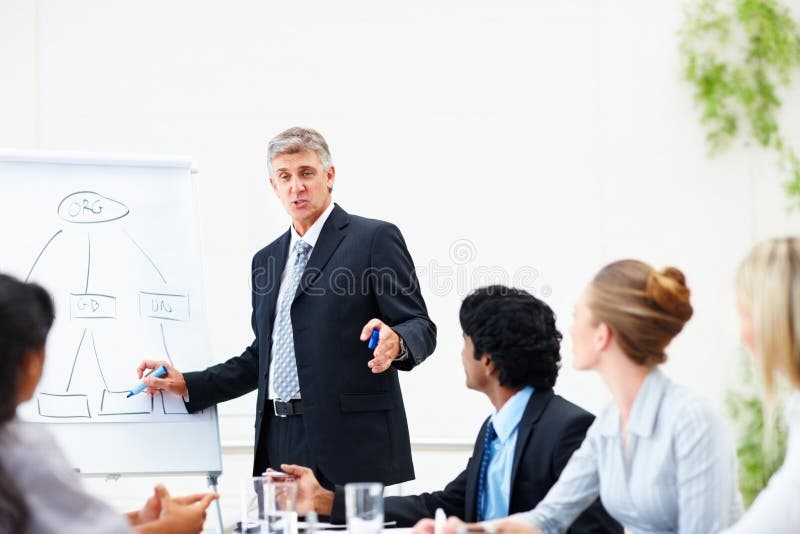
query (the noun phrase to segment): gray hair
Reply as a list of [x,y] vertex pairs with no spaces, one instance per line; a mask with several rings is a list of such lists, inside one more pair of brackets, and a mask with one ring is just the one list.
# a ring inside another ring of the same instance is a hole
[[267,160],[269,176],[273,176],[272,160],[279,155],[284,154],[293,154],[309,150],[313,150],[318,155],[325,171],[329,170],[332,165],[331,155],[327,144],[322,135],[315,130],[308,128],[292,127],[277,135],[271,139],[268,145],[268,151]]

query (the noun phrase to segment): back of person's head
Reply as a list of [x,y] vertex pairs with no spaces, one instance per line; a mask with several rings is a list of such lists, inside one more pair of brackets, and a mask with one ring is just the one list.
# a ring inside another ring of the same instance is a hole
[[39,285],[21,282],[12,277],[0,273],[0,423],[12,418],[16,408],[19,371],[26,357],[32,352],[43,348],[54,319],[54,307],[49,294]]
[[765,384],[769,394],[773,393],[776,371],[782,371],[795,388],[800,388],[800,304],[800,239],[792,237],[766,240],[756,245],[742,261],[739,266],[736,280],[738,305],[741,311],[748,314],[752,320],[754,351],[762,365]]
[[296,127],[292,127],[280,133],[270,140],[268,148],[267,160],[270,178],[273,176],[272,160],[280,154],[294,154],[306,151],[312,151],[317,154],[323,166],[326,171],[332,167],[332,158],[327,143],[322,135],[315,130],[308,128]]
[[693,310],[690,301],[690,294],[683,272],[671,266],[658,272],[646,263],[636,260],[622,260],[611,263],[600,270],[590,284],[587,303],[594,319],[607,325],[614,335],[619,348],[635,363],[649,367],[663,363],[667,358],[665,349],[692,316]]
[[531,385],[538,389],[548,389],[554,387],[560,365],[560,343],[562,336],[556,327],[554,314],[549,306],[526,291],[498,285],[477,289],[465,298],[460,308],[460,322],[464,334],[469,336],[474,346],[474,356],[476,360],[488,353],[495,368],[501,385],[516,389]]
[[[32,351],[41,351],[44,347],[48,333],[54,319],[54,307],[49,294],[41,287],[35,284],[24,283],[0,273],[0,428],[15,415],[17,403],[18,383],[25,358],[30,357]],[[0,463],[0,531],[17,532],[24,532],[28,519],[28,512],[21,495],[17,492],[14,482],[10,480],[4,467]]]

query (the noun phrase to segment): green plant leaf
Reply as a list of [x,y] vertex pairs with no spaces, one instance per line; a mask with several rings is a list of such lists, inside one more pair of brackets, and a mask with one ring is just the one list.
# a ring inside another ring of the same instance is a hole
[[[777,152],[779,164],[789,177],[785,185],[787,194],[800,205],[800,162],[788,143],[782,138],[778,116],[782,104],[777,90],[790,84],[793,76],[800,68],[800,32],[788,9],[776,0],[695,0],[684,5],[685,19],[680,32],[680,50],[684,60],[684,79],[694,87],[694,97],[700,109],[700,120],[707,128],[707,140],[711,154],[719,154],[728,148],[740,132],[739,124],[747,124],[747,134],[761,146]],[[739,43],[731,37],[737,36]]]

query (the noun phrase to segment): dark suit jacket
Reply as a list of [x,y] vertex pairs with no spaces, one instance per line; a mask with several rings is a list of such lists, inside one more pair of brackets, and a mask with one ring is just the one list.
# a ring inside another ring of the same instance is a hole
[[[541,501],[557,479],[572,454],[581,444],[588,428],[594,419],[593,415],[548,390],[537,390],[531,398],[520,421],[512,466],[509,514],[531,510]],[[485,421],[475,441],[473,453],[465,469],[441,491],[412,496],[386,497],[384,516],[386,521],[397,521],[397,527],[413,526],[419,519],[434,517],[436,508],[442,508],[448,516],[456,516],[467,522],[477,522],[477,489],[486,425]],[[623,529],[602,507],[599,500],[577,518],[570,529],[570,533],[622,533]],[[337,486],[332,517],[333,522],[344,521],[344,501],[342,488]]]
[[[336,205],[325,223],[302,276],[291,310],[296,359],[304,413],[303,418],[312,464],[332,482],[375,481],[392,484],[414,479],[407,423],[397,370],[409,370],[434,351],[436,328],[427,313],[411,258],[398,227],[386,222],[350,215]],[[268,388],[272,330],[281,278],[289,252],[290,234],[289,230],[255,255],[252,265],[252,326],[256,340],[239,356],[200,372],[185,374],[189,395],[188,410],[195,411],[258,389],[256,413],[254,474],[260,474],[268,465],[266,438],[269,422]],[[367,365],[373,354],[359,338],[362,326],[376,316],[394,329],[404,340],[411,356],[381,374],[373,374]]]

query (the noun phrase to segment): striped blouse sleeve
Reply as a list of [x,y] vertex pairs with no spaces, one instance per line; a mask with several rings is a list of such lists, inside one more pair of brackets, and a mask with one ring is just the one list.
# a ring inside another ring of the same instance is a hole
[[596,438],[597,419],[589,429],[581,446],[573,454],[556,482],[541,502],[531,511],[510,516],[510,519],[525,522],[537,528],[544,534],[558,534],[566,531],[578,515],[594,502],[599,492],[599,483]]
[[741,514],[741,502],[736,483],[736,457],[728,431],[722,419],[710,405],[701,399],[688,402],[675,422],[673,440],[677,472],[676,479],[678,498],[678,532],[685,534],[704,534],[716,532],[735,521]]

